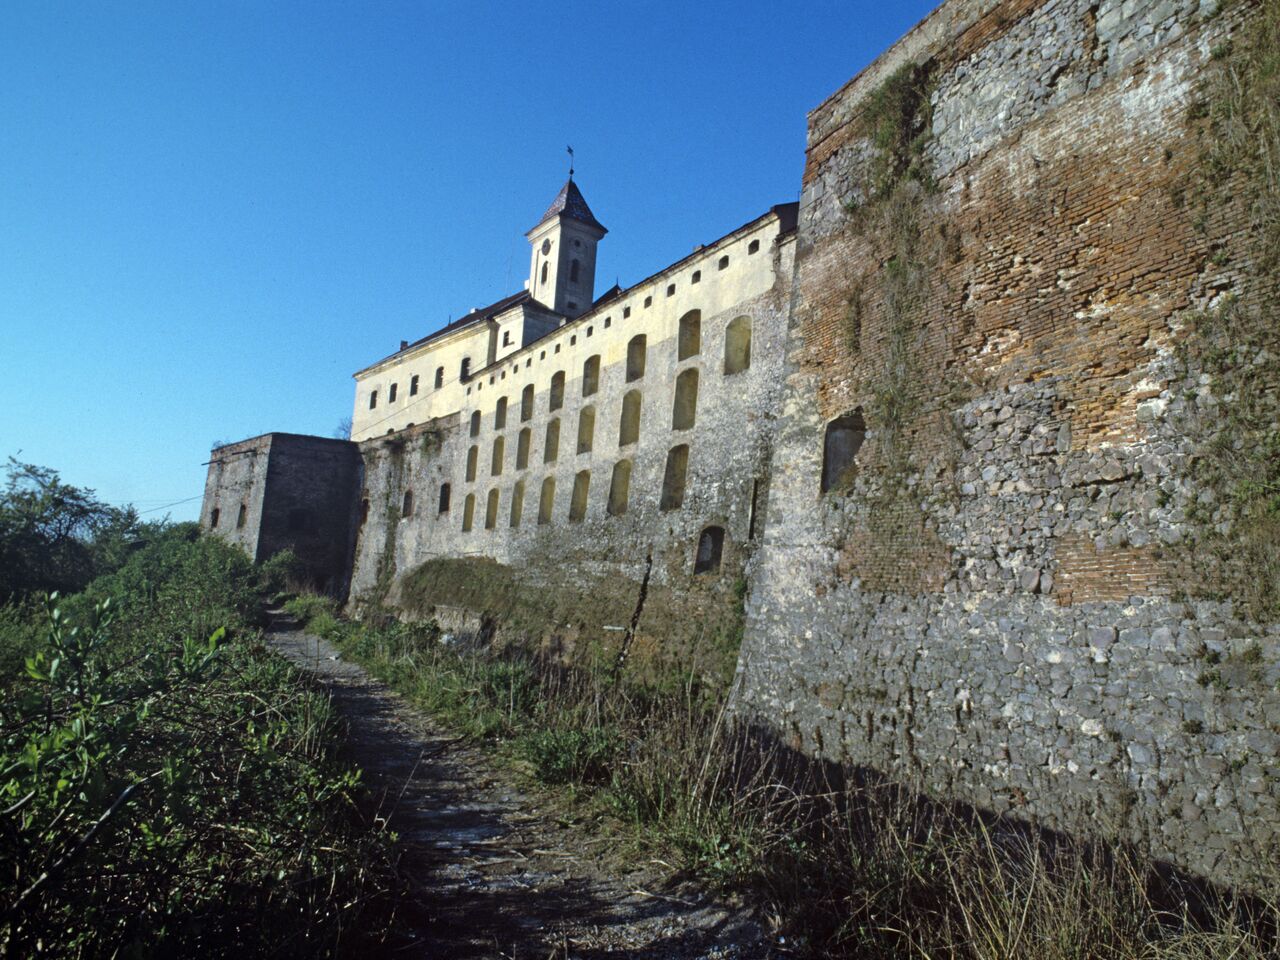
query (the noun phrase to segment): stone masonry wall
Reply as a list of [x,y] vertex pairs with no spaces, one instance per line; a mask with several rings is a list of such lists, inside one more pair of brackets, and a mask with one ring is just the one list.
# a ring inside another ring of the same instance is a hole
[[[779,726],[798,748],[880,770],[928,792],[1070,832],[1133,841],[1165,861],[1226,882],[1261,886],[1280,861],[1280,626],[1245,622],[1223,599],[1197,599],[1178,575],[1188,505],[1198,496],[1187,467],[1197,451],[1179,428],[1178,412],[1203,402],[1204,385],[1179,382],[1174,361],[1188,311],[1210,305],[1240,284],[1213,253],[1243,230],[1244,208],[1225,204],[1202,213],[1181,201],[1200,149],[1186,119],[1212,51],[1253,8],[1246,2],[1219,16],[1213,3],[1169,0],[949,2],[811,115],[786,383],[769,487],[769,522],[752,573],[737,690],[737,707]],[[931,124],[920,156],[930,175],[877,200],[865,179],[876,157],[864,120],[879,91],[906,64],[927,78]],[[857,408],[866,418],[866,439],[847,475],[821,494],[825,424]],[[893,299],[895,272],[921,278],[918,300]]]

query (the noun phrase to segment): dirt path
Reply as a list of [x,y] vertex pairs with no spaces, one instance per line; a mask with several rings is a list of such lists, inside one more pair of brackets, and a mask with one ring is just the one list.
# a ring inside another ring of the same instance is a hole
[[667,880],[670,871],[651,863],[618,867],[607,836],[586,837],[539,807],[537,799],[516,786],[510,774],[495,766],[479,748],[457,740],[360,667],[342,660],[326,641],[295,629],[287,617],[279,616],[268,639],[277,650],[327,684],[337,707],[349,722],[351,754],[382,801],[405,849],[400,863],[414,890],[407,914],[413,940],[392,953],[396,957],[505,958],[512,960],[583,960],[600,957],[752,959],[782,956],[747,910],[730,907],[686,884],[676,886]]

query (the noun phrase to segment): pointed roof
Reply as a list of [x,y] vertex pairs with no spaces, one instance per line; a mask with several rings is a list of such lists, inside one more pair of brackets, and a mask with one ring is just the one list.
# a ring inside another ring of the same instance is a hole
[[537,223],[539,225],[558,215],[577,220],[605,232],[606,228],[595,218],[576,184],[570,176],[553,202]]

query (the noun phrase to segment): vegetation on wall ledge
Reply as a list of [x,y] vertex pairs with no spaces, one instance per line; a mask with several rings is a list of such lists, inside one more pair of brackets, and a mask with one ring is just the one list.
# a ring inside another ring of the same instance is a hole
[[1225,207],[1247,218],[1247,231],[1212,242],[1205,273],[1220,273],[1236,287],[1191,318],[1191,334],[1181,345],[1180,358],[1188,400],[1181,424],[1199,444],[1190,475],[1200,493],[1186,510],[1193,534],[1184,545],[1182,560],[1199,592],[1234,600],[1245,614],[1260,620],[1280,619],[1280,0],[1265,0],[1244,10],[1242,24],[1228,41],[1213,47],[1207,80],[1190,118],[1202,139],[1196,191],[1201,205],[1196,227],[1204,232]]

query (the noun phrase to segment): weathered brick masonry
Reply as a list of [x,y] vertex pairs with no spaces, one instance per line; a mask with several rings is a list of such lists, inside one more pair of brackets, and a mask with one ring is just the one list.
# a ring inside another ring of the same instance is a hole
[[[1169,413],[1188,401],[1170,371],[1186,313],[1239,285],[1212,255],[1244,228],[1242,205],[1197,210],[1183,197],[1200,153],[1187,114],[1212,50],[1253,7],[1243,3],[1216,17],[1213,4],[1168,0],[948,3],[811,115],[797,254],[787,389],[774,453],[768,526],[751,582],[738,691],[739,708],[777,724],[806,751],[878,768],[925,790],[1070,831],[1129,839],[1175,864],[1231,882],[1261,883],[1280,850],[1280,704],[1275,627],[1241,621],[1226,602],[1184,601],[1171,559],[1186,532],[1191,447]],[[923,162],[932,179],[901,183],[891,197],[868,196],[868,117],[880,88],[905,64],[932,78]],[[843,484],[820,494],[824,426],[856,409],[866,418],[866,440]],[[915,300],[903,300],[904,249],[922,281]],[[1244,664],[1225,682],[1213,663]],[[908,413],[900,429],[882,421],[893,409]]]

